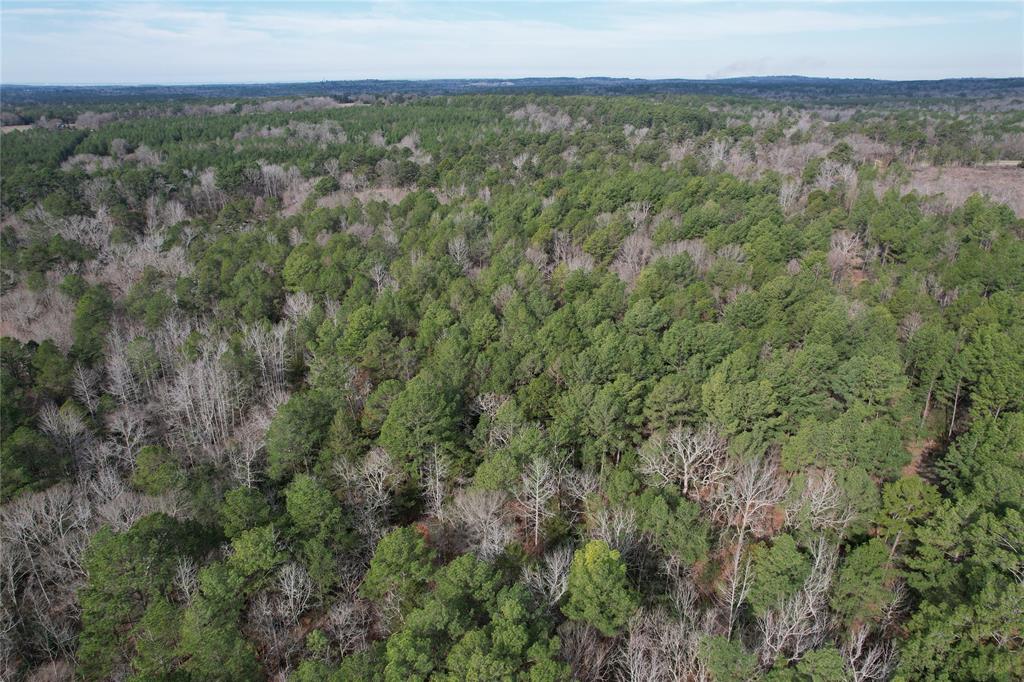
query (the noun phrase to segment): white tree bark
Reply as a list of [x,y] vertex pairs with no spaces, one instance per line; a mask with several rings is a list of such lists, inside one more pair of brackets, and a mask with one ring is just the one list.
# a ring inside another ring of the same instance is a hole
[[733,528],[735,532],[731,570],[722,593],[727,609],[727,634],[731,635],[739,608],[745,596],[744,590],[749,588],[749,571],[741,562],[749,535],[762,534],[777,504],[786,496],[786,484],[779,478],[775,462],[770,459],[754,459],[734,466],[732,475],[722,482],[713,500],[713,512],[720,522]]
[[641,471],[656,481],[679,485],[684,495],[691,496],[696,495],[698,488],[714,486],[722,480],[728,472],[725,465],[726,447],[725,439],[710,425],[705,425],[696,430],[678,426],[665,435],[655,434],[641,450]]
[[426,510],[428,514],[439,520],[443,519],[449,494],[448,483],[448,477],[449,467],[445,456],[435,447],[431,455],[427,457],[420,475],[420,483],[426,505]]
[[509,524],[505,506],[507,495],[500,491],[466,490],[456,494],[452,510],[452,517],[461,528],[464,540],[470,549],[482,559],[491,560],[498,556],[513,538],[513,532]]
[[562,545],[545,553],[536,565],[526,568],[523,575],[524,581],[531,590],[553,610],[568,590],[568,577],[574,554],[573,548],[569,545]]
[[532,529],[533,541],[535,547],[539,542],[540,525],[553,514],[548,504],[558,492],[558,479],[557,472],[548,459],[538,455],[533,458],[527,465],[520,479],[520,483],[516,496],[527,512]]

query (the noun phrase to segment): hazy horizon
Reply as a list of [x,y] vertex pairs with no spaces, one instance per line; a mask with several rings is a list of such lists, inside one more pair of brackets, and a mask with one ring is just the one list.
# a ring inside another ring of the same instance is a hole
[[1017,2],[759,2],[755,3],[689,2],[536,3],[466,2],[177,2],[153,3],[85,2],[34,2],[7,0],[2,7],[0,83],[24,85],[189,85],[367,80],[506,79],[557,77],[591,77],[700,80],[778,75],[889,80],[936,80],[956,78],[1007,78],[1024,76],[1024,4]]
[[477,81],[497,84],[503,81],[542,80],[629,80],[645,82],[681,81],[707,82],[711,83],[740,80],[775,79],[837,80],[842,81],[876,81],[882,83],[957,81],[962,80],[1024,80],[1024,76],[958,76],[914,79],[887,79],[864,76],[809,76],[802,74],[765,74],[761,75],[741,75],[721,77],[665,77],[661,78],[621,77],[597,75],[517,76],[477,77],[473,76],[425,78],[357,78],[309,80],[256,80],[242,81],[114,82],[74,83],[48,82],[0,82],[2,86],[35,87],[97,88],[102,87],[176,87],[286,85],[301,85],[307,83],[340,83],[383,82],[426,83],[434,81]]

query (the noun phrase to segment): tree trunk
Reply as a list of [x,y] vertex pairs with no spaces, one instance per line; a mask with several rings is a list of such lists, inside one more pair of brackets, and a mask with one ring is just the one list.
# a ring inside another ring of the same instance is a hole
[[962,377],[958,378],[958,379],[950,422],[947,434],[947,438],[951,437],[952,431],[954,426],[957,410],[958,402],[962,379]]
[[923,428],[924,425],[930,410],[930,403],[935,382],[935,379],[933,379],[930,385],[928,390],[919,428],[919,430]]

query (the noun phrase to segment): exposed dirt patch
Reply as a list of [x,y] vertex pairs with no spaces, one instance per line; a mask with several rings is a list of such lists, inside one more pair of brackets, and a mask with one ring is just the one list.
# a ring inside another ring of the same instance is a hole
[[902,468],[901,472],[904,477],[914,476],[918,476],[926,480],[930,480],[934,478],[934,473],[930,467],[931,459],[930,455],[936,448],[938,444],[934,439],[925,439],[927,440],[912,441],[905,446],[907,451],[911,456],[911,460],[907,465]]
[[770,515],[767,521],[768,528],[766,530],[769,537],[773,536],[780,532],[786,521],[786,515],[785,508],[780,505],[774,506]]

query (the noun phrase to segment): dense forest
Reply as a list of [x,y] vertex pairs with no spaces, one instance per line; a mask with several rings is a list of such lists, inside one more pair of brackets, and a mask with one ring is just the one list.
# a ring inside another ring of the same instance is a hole
[[406,80],[385,80],[375,79],[286,83],[234,83],[179,85],[139,85],[49,86],[0,84],[0,99],[8,105],[74,103],[78,106],[94,106],[98,103],[136,103],[140,100],[168,102],[192,99],[268,98],[327,96],[346,101],[365,96],[486,94],[635,95],[655,94],[757,97],[783,101],[886,102],[895,98],[966,98],[977,99],[1020,98],[1024,89],[1024,78],[950,78],[937,80],[897,81],[862,78],[830,78],[795,76],[763,76],[701,79],[656,79],[593,77],[501,78]]
[[2,366],[0,370],[0,678],[15,680],[555,681],[582,680],[831,682],[1020,680],[1024,675],[1024,169],[1024,93],[1004,90],[987,96],[899,98],[860,104],[715,95],[398,94],[178,100],[170,98],[7,102],[2,140]]

